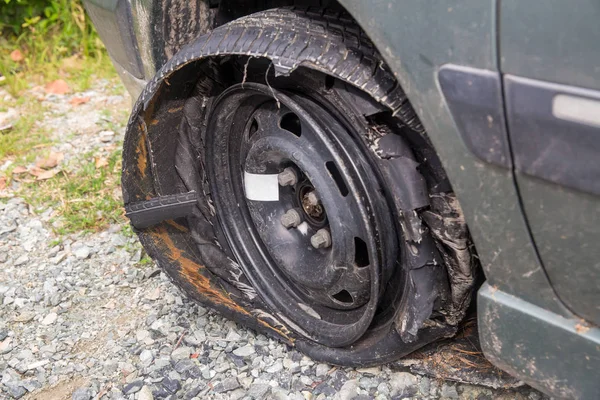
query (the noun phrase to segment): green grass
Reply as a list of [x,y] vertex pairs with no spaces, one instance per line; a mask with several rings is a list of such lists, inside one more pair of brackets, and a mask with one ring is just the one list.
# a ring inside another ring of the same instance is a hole
[[37,123],[43,120],[45,109],[39,101],[27,101],[23,98],[21,98],[19,110],[19,117],[10,131],[0,134],[0,160],[10,156],[20,156],[26,154],[33,148],[38,148],[42,146],[52,144],[45,129]]
[[1,83],[16,97],[31,85],[42,84],[52,80],[70,77],[73,91],[81,91],[90,87],[93,79],[108,72],[112,73],[112,67],[105,49],[85,12],[80,0],[1,0],[2,4],[0,14],[0,71],[6,79]]
[[122,202],[118,194],[120,178],[121,150],[117,149],[108,158],[108,165],[97,168],[93,154],[84,155],[77,166],[74,173],[70,174],[63,171],[53,178],[43,181],[37,181],[25,184],[22,188],[21,195],[36,209],[42,210],[52,206],[56,212],[57,216],[51,220],[56,233],[60,235],[76,232],[88,232],[101,230],[109,225],[125,221]]
[[[47,156],[52,146],[60,140],[69,140],[69,137],[52,135],[44,125],[45,114],[49,112],[31,88],[37,85],[42,85],[59,77],[67,82],[73,94],[87,89],[98,79],[108,79],[112,86],[117,87],[122,95],[123,89],[108,58],[76,57],[71,58],[67,65],[58,66],[52,63],[14,74],[9,79],[6,87],[10,94],[19,91],[13,99],[5,100],[0,97],[0,109],[6,111],[11,108],[16,109],[19,116],[11,130],[0,133],[0,166],[9,159],[13,164],[0,174],[5,177],[9,186],[13,179],[21,179],[20,188],[13,193],[22,197],[37,210],[42,211],[49,207],[53,208],[58,216],[52,221],[56,235],[62,235],[74,232],[85,232],[102,230],[111,224],[126,222],[120,197],[121,144],[117,143],[117,148],[107,158],[108,165],[96,168],[95,154],[79,155],[72,165],[61,165],[62,171],[49,180],[36,180],[27,174],[13,175],[14,169],[18,166],[27,166]],[[101,128],[117,131],[126,123],[127,114],[126,110],[119,110],[113,113],[103,109]]]
[[[73,94],[92,88],[98,79],[107,79],[111,83],[104,89],[107,94],[121,95],[124,90],[105,50],[83,9],[79,0],[0,0],[3,4],[0,13],[0,72],[4,77],[0,84],[12,97],[7,99],[0,95],[0,112],[16,109],[19,116],[11,130],[0,133],[0,166],[9,160],[13,163],[4,171],[0,171],[0,180],[4,179],[9,189],[13,180],[18,179],[21,185],[11,195],[23,197],[39,214],[51,208],[55,211],[50,221],[56,236],[49,244],[50,248],[61,244],[65,236],[71,233],[100,231],[113,224],[122,224],[121,234],[129,238],[135,235],[125,217],[120,193],[121,151],[120,143],[106,155],[106,165],[98,165],[96,159],[101,152],[78,155],[68,163],[59,165],[60,172],[48,180],[36,180],[27,173],[13,174],[15,167],[31,166],[37,159],[44,158],[59,140],[70,141],[69,137],[53,135],[44,127],[45,114],[50,112],[39,99],[47,84],[58,79],[64,80]],[[129,110],[101,110],[101,129],[119,131],[126,124]],[[142,253],[140,266],[154,263],[147,254]],[[18,51],[23,58],[14,57],[13,51]]]

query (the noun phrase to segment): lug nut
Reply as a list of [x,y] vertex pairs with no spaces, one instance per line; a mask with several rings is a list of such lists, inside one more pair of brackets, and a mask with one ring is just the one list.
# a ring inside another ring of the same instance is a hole
[[284,227],[288,229],[291,228],[295,228],[299,225],[301,224],[302,220],[300,214],[297,210],[293,209],[291,209],[284,213],[281,218],[281,222]]
[[296,172],[293,168],[289,167],[286,167],[282,172],[278,174],[278,181],[279,185],[284,186],[289,186],[294,185],[297,183],[298,179]]
[[331,236],[328,230],[324,229],[319,229],[311,238],[311,243],[313,247],[318,249],[321,248],[326,248],[331,246]]
[[315,190],[308,192],[305,196],[307,201],[310,206],[318,206],[320,202],[320,200]]

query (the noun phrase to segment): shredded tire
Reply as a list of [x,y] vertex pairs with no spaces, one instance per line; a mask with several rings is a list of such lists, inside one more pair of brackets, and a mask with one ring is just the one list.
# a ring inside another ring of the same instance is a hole
[[[460,243],[446,237],[444,243],[439,243],[443,223],[436,222],[437,231],[430,233],[425,221],[433,223],[440,214],[421,202],[402,211],[406,218],[401,226],[416,228],[420,236],[407,239],[403,246],[424,246],[431,255],[413,262],[407,289],[414,299],[390,308],[384,323],[376,323],[358,342],[343,348],[331,348],[314,343],[298,335],[286,320],[273,314],[253,288],[227,247],[212,201],[204,164],[204,149],[206,138],[206,116],[210,113],[212,100],[235,80],[242,83],[249,79],[248,63],[253,59],[266,60],[270,63],[263,76],[268,86],[269,76],[286,77],[303,68],[326,74],[358,89],[376,101],[368,106],[380,113],[389,113],[397,129],[404,129],[416,142],[428,144],[423,128],[406,96],[372,44],[351,18],[345,14],[323,10],[274,9],[247,16],[217,28],[181,49],[148,84],[136,102],[128,125],[123,154],[123,191],[126,204],[161,196],[194,191],[200,194],[194,215],[160,224],[137,232],[144,247],[180,288],[193,298],[242,323],[297,347],[314,358],[335,364],[365,366],[395,360],[435,340],[453,335],[470,302],[476,264],[466,226],[458,228]],[[416,177],[418,184],[441,187],[445,177],[438,162],[424,168],[431,171],[424,177]],[[382,157],[375,147],[382,134],[376,128],[364,138],[374,146],[374,156]],[[455,281],[460,281],[460,293],[450,294],[447,274]],[[245,60],[237,74],[231,64],[241,59]],[[455,244],[460,245],[459,252],[442,252]],[[408,163],[415,166],[419,163],[414,159]],[[421,285],[423,280],[434,286]],[[460,213],[460,207],[449,211]],[[429,214],[420,218],[425,209]]]

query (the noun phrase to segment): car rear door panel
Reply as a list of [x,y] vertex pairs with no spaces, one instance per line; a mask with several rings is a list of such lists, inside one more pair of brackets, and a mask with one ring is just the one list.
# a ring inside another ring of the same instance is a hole
[[516,179],[526,217],[542,263],[551,283],[561,300],[576,314],[595,324],[600,324],[600,92],[600,87],[600,31],[597,24],[600,19],[600,2],[586,0],[567,2],[556,0],[534,0],[526,2],[514,0],[502,0],[499,11],[501,70],[503,74],[508,128],[514,160]]

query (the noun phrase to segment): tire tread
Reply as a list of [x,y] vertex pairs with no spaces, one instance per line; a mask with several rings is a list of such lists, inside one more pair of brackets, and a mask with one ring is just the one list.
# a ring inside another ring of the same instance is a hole
[[423,132],[423,128],[404,92],[370,40],[348,14],[332,9],[298,8],[293,7],[271,9],[246,16],[219,27],[185,47],[166,64],[154,80],[149,83],[146,89],[150,92],[154,90],[159,80],[188,61],[211,56],[228,54],[270,58],[275,68],[285,73],[303,65],[307,66],[336,77],[365,91],[376,100],[386,106],[407,125],[416,131]]

